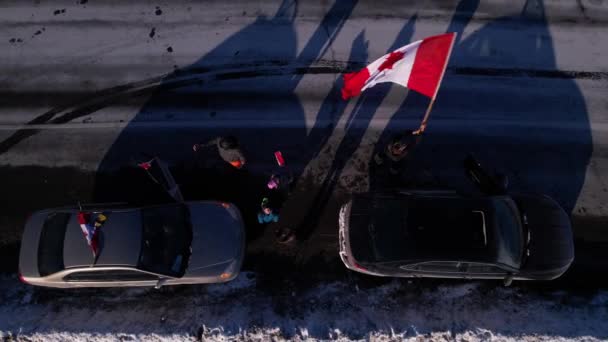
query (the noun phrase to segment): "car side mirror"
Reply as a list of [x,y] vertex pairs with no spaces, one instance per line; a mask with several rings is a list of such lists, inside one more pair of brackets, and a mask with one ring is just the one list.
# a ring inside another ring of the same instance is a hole
[[503,283],[505,287],[507,287],[511,285],[513,280],[513,276],[512,274],[507,274],[503,280]]
[[159,279],[157,283],[154,287],[157,291],[158,290],[167,283],[167,280],[165,279]]
[[463,162],[466,173],[468,177],[476,186],[480,191],[486,195],[503,195],[507,193],[508,178],[504,175],[498,175],[489,173],[486,169],[485,170],[476,158],[472,154],[468,154]]

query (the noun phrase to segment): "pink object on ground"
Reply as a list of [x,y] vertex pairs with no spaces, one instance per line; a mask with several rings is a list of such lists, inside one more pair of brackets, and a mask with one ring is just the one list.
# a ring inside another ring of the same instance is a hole
[[267,187],[270,189],[275,189],[277,188],[279,184],[278,183],[278,179],[276,177],[272,176],[271,177],[269,181],[268,180]]

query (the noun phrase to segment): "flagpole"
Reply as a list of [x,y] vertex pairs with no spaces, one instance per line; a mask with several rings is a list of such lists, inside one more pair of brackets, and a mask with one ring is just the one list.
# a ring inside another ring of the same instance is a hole
[[420,127],[426,126],[431,111],[434,103],[435,101],[434,97],[430,102],[422,121]]
[[445,63],[444,64],[439,81],[434,94],[431,100],[421,123],[419,130],[420,133],[424,131],[434,103],[436,99],[437,94],[443,80],[446,68],[450,58],[454,43],[456,39],[457,33],[453,32],[454,36],[450,45]]

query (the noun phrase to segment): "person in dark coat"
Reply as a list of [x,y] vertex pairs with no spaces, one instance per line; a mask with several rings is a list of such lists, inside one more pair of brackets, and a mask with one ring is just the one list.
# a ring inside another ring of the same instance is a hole
[[374,157],[375,164],[379,166],[384,164],[388,164],[389,172],[394,175],[396,175],[400,173],[403,167],[405,160],[408,155],[416,146],[421,140],[424,129],[421,126],[421,129],[414,131],[409,130],[393,136],[389,143],[382,151],[377,153]]
[[241,169],[245,165],[246,161],[244,154],[237,139],[233,136],[225,136],[216,138],[206,143],[200,144],[194,144],[192,149],[196,152],[204,148],[209,147],[216,145],[220,156],[222,159],[237,169]]

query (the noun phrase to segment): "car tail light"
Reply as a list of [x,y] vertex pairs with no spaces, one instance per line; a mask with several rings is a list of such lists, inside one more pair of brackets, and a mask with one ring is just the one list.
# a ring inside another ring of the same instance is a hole
[[222,202],[221,205],[225,208],[230,208],[230,203]]
[[24,284],[28,284],[28,283],[24,278],[23,276],[19,271],[18,276],[19,280]]
[[223,272],[220,276],[220,279],[225,280],[231,277],[232,274],[227,272],[224,273]]
[[363,271],[367,271],[368,270],[355,262],[353,262],[354,267],[358,269]]

